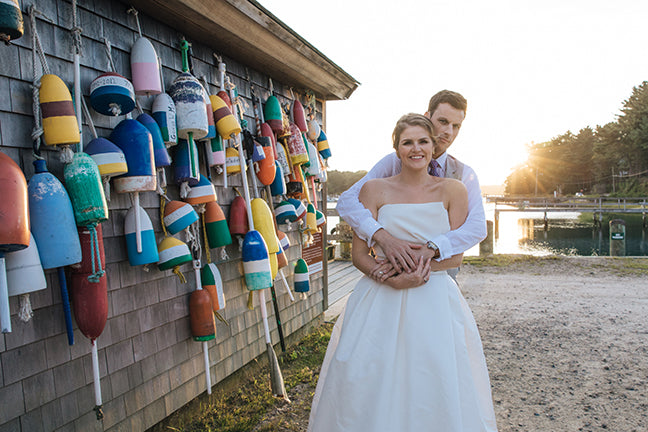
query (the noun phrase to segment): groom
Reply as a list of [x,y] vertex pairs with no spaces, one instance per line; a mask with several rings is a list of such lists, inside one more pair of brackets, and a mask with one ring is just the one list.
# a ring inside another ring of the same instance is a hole
[[[336,207],[339,214],[353,229],[355,233],[371,247],[377,243],[395,270],[410,271],[415,269],[420,255],[426,259],[432,257],[439,261],[464,252],[484,239],[487,235],[485,216],[478,179],[473,169],[458,160],[446,152],[457,136],[466,114],[467,101],[461,94],[444,89],[431,97],[426,115],[433,123],[436,136],[435,152],[429,167],[429,174],[457,179],[463,182],[468,191],[468,213],[465,223],[457,229],[429,239],[425,248],[393,237],[374,219],[370,211],[363,206],[358,197],[363,184],[369,179],[390,177],[399,173],[401,169],[400,161],[394,151],[382,159],[362,178],[340,196]],[[448,272],[454,277],[458,270],[454,269]]]

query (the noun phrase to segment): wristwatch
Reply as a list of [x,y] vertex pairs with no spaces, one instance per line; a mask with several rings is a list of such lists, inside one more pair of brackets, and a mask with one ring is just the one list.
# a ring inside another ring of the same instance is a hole
[[427,248],[433,251],[434,251],[433,259],[434,258],[436,258],[440,256],[439,248],[438,247],[435,243],[431,241],[427,241],[426,244]]

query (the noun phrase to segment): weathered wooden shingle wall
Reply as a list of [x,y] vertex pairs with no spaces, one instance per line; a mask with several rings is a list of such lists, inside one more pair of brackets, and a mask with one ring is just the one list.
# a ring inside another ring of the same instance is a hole
[[[78,431],[113,430],[135,431],[147,429],[206,390],[201,345],[191,339],[188,314],[189,295],[195,288],[191,266],[181,267],[189,282],[182,284],[170,271],[160,272],[153,264],[146,270],[129,266],[123,234],[124,217],[131,204],[128,195],[119,195],[113,192],[110,204],[110,220],[103,223],[108,283],[109,316],[104,332],[98,339],[101,380],[105,417],[102,422],[95,419],[90,343],[75,326],[75,345],[67,344],[57,275],[52,271],[46,271],[48,289],[31,294],[34,316],[27,324],[17,319],[18,298],[11,298],[13,332],[0,336],[0,431]],[[20,165],[28,179],[34,174],[31,133],[33,127],[31,83],[33,78],[32,66],[31,33],[27,12],[32,2],[48,19],[38,18],[37,26],[50,69],[71,86],[73,81],[71,25],[72,19],[71,3],[63,0],[21,0],[20,4],[25,16],[25,35],[8,46],[0,45],[0,149]],[[212,260],[216,262],[224,280],[227,305],[223,314],[230,326],[217,321],[217,338],[209,342],[212,382],[217,383],[266,351],[257,298],[254,310],[247,310],[247,292],[240,271],[240,254],[237,243],[227,247],[228,260],[216,261],[216,250],[212,250]],[[129,5],[109,0],[79,0],[79,15],[83,45],[81,64],[82,90],[87,97],[91,81],[109,68],[103,38],[110,40],[117,72],[130,78],[130,49],[137,35],[134,17],[126,13]],[[292,302],[280,284],[276,287],[286,336],[320,318],[322,311],[322,278],[320,273],[311,277],[311,292],[307,300]],[[164,80],[167,88],[181,69],[179,45],[182,29],[172,29],[140,13],[142,33],[152,41],[163,64]],[[193,44],[195,76],[205,75],[215,92],[218,75],[211,48]],[[246,112],[250,130],[254,123],[245,66],[225,57],[229,73],[248,103]],[[158,240],[162,239],[158,194],[149,192],[141,194],[141,203],[152,220]],[[288,233],[292,245],[288,253],[291,264],[284,271],[292,284],[292,264],[300,255],[298,227],[294,224]],[[124,117],[110,118],[92,113],[100,136],[108,136],[112,128]],[[221,179],[214,176],[219,201],[226,215],[235,193],[232,188],[223,189]],[[62,180],[62,168],[57,151],[43,149],[50,171]],[[249,70],[251,77],[267,98],[268,77],[260,71]],[[274,82],[276,92],[286,102],[290,84]],[[268,303],[273,342],[278,340],[272,305]],[[230,176],[230,186],[241,186],[241,177]],[[173,199],[178,197],[177,187],[171,185],[168,192]],[[85,142],[89,140],[90,132],[87,126],[84,130]],[[153,101],[139,98],[145,108]],[[172,184],[173,174],[168,169],[167,177]]]

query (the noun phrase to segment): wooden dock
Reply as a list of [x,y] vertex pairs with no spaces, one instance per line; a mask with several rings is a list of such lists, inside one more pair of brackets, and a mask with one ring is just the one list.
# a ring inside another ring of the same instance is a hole
[[358,280],[362,277],[362,273],[355,267],[351,261],[341,260],[335,260],[328,263],[328,308],[325,312],[325,320],[329,321],[337,317],[342,311],[348,297],[352,291]]

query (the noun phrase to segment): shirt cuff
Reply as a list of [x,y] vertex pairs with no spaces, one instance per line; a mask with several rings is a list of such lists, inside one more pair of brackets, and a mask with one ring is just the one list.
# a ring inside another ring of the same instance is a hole
[[368,247],[372,248],[375,244],[375,240],[373,238],[374,233],[383,227],[379,223],[372,218],[370,218],[361,224],[360,231],[367,234],[367,240],[366,240]]
[[438,261],[442,261],[453,256],[450,240],[444,235],[434,236],[431,240],[439,248],[439,252],[440,256],[434,260]]

